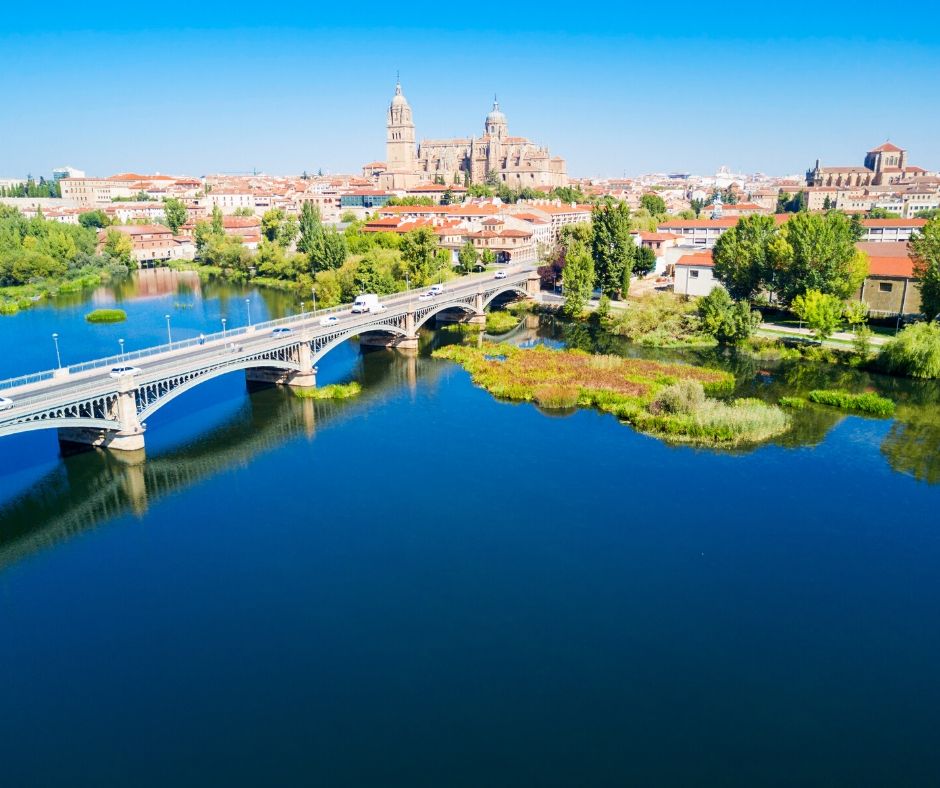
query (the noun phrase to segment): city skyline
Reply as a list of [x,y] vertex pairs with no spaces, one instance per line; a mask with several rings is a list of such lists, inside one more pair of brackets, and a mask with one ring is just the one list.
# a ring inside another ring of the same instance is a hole
[[[905,25],[902,38],[890,28],[861,36],[838,4],[817,11],[809,33],[794,21],[747,15],[732,3],[701,16],[701,5],[679,4],[666,16],[649,10],[610,11],[610,33],[598,34],[583,23],[525,19],[525,29],[511,30],[505,20],[469,19],[443,8],[430,15],[419,2],[398,28],[361,6],[362,27],[334,11],[275,10],[254,30],[240,14],[197,11],[177,27],[130,8],[103,14],[95,32],[70,9],[14,9],[0,37],[8,56],[0,70],[9,89],[6,107],[24,107],[20,122],[6,123],[0,177],[39,175],[65,163],[101,175],[130,170],[183,174],[258,171],[285,174],[317,170],[356,173],[364,162],[384,158],[384,114],[399,71],[422,137],[444,138],[481,130],[495,91],[518,133],[536,138],[566,159],[571,177],[614,177],[666,170],[707,174],[724,165],[735,171],[784,175],[801,173],[819,157],[823,164],[853,162],[859,153],[890,138],[931,170],[940,168],[940,143],[932,133],[940,112],[927,98],[940,68],[940,52],[926,33]],[[869,4],[853,4],[853,15],[864,16]],[[859,74],[857,64],[862,59],[876,65]],[[63,58],[35,57],[61,49]],[[448,14],[460,17],[448,30]]]

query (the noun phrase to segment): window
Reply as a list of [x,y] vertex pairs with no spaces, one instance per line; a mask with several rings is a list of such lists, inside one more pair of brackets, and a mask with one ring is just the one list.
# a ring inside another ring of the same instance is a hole
[[893,288],[893,283],[889,282],[879,282],[879,292],[892,292]]
[[693,269],[689,271],[689,276],[692,278],[698,278],[699,276],[699,271],[694,269]]

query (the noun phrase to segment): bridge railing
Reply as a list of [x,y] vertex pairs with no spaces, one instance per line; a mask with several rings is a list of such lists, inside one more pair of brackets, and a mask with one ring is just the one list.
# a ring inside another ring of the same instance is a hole
[[[349,312],[353,304],[343,304],[334,307],[314,310],[256,323],[251,326],[241,326],[170,343],[152,346],[62,367],[58,370],[45,370],[0,381],[0,391],[17,388],[53,379],[57,373],[75,374],[124,364],[139,360],[245,335],[250,332]],[[384,296],[380,299],[383,303],[410,300],[429,290],[428,285]],[[451,281],[453,285],[462,290],[467,284],[492,280],[491,271],[478,274],[473,274]],[[509,279],[531,272],[527,267],[511,273]],[[445,290],[444,299],[448,296]]]

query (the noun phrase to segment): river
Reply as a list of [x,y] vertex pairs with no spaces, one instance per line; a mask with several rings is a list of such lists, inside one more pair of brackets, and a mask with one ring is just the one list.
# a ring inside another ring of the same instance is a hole
[[[364,393],[350,402],[312,402],[275,388],[248,393],[238,373],[196,387],[148,419],[146,461],[130,463],[98,451],[60,457],[54,434],[38,432],[0,439],[0,669],[0,760],[4,785],[646,785],[926,785],[939,775],[940,673],[940,394],[936,386],[867,375],[840,367],[763,363],[713,351],[651,355],[716,363],[737,372],[740,393],[769,398],[826,383],[879,390],[901,403],[895,420],[801,413],[792,434],[762,447],[723,452],[667,445],[591,410],[551,417],[531,405],[500,402],[473,385],[461,367],[428,357],[430,347],[455,335],[427,333],[419,357],[380,351],[362,354],[351,341],[321,361],[318,383],[359,379]],[[53,366],[57,331],[64,363],[116,352],[119,337],[131,348],[166,340],[166,313],[175,339],[214,330],[220,320],[260,320],[297,309],[288,295],[201,283],[188,275],[146,272],[130,284],[0,318],[0,378]],[[546,320],[519,335],[610,352],[652,354],[585,328]],[[85,311],[118,302],[129,313],[126,325],[87,325]]]

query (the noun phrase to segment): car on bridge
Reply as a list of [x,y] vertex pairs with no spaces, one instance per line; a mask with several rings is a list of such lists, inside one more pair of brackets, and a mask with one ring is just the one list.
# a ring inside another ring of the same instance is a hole
[[506,279],[507,275],[506,271],[502,270],[495,272],[494,278],[497,279]]
[[333,326],[339,322],[339,318],[335,315],[330,315],[322,317],[319,321],[319,325],[324,327]]
[[445,289],[443,284],[436,284],[431,286],[429,293],[433,296],[443,295]]
[[137,367],[129,365],[120,365],[112,367],[109,373],[109,377],[117,379],[126,376],[139,374],[142,370]]
[[351,309],[351,313],[368,313],[374,310],[372,309],[380,304],[379,297],[375,294],[362,294],[356,297]]
[[5,397],[0,397],[0,411],[4,411],[10,409],[14,406],[14,402],[10,399]]
[[281,336],[288,335],[292,333],[292,329],[288,327],[285,327],[277,327],[272,330],[272,334],[275,336]]
[[419,301],[425,301],[432,300],[435,296],[435,294],[431,292],[426,292],[419,295],[418,298]]

